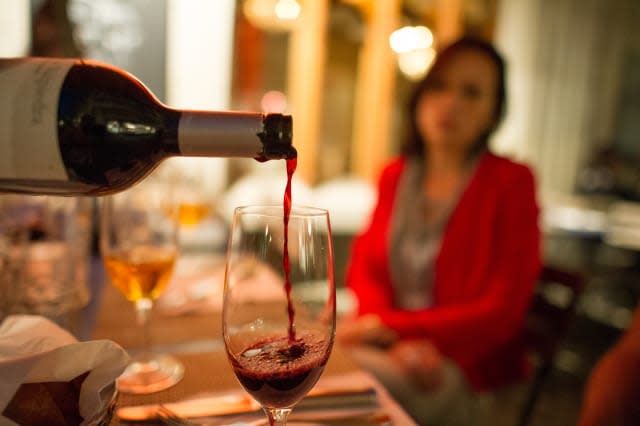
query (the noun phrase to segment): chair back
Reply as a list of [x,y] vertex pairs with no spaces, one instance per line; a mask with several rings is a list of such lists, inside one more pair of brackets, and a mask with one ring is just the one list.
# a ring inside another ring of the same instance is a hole
[[584,281],[581,274],[546,265],[542,270],[536,288],[534,297],[528,311],[525,327],[525,336],[528,347],[542,362],[551,361],[564,341],[575,312],[576,305],[584,287]]
[[543,383],[552,368],[555,356],[563,343],[565,339],[575,312],[576,305],[584,288],[584,280],[581,274],[565,270],[549,265],[545,265],[542,270],[536,288],[535,294],[527,314],[524,333],[524,339],[529,351],[535,359],[536,367],[535,375],[520,415],[518,426],[528,425],[535,405],[541,392]]

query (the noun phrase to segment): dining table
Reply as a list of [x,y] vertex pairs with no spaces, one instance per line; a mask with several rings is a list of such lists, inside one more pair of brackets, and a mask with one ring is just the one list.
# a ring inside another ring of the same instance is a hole
[[[227,357],[222,336],[222,298],[223,262],[214,262],[215,268],[204,268],[199,274],[190,274],[187,267],[177,268],[178,272],[154,307],[150,328],[150,336],[154,352],[167,353],[176,357],[184,364],[184,378],[168,389],[148,394],[137,394],[119,393],[109,425],[126,425],[135,424],[119,416],[128,407],[154,405],[169,405],[174,402],[195,399],[205,396],[246,395],[236,378]],[[408,426],[416,424],[379,382],[350,359],[347,348],[342,347],[336,342],[316,388],[346,393],[328,405],[315,407],[308,415],[315,413],[326,414],[337,408],[335,402],[339,402],[341,413],[348,413],[349,389],[359,393],[364,388],[371,388],[374,396],[373,406],[368,408],[385,415],[389,421],[381,424]],[[111,285],[104,271],[96,273],[95,268],[101,268],[100,261],[93,264],[92,287],[94,292],[95,322],[90,338],[112,340],[132,354],[137,351],[140,341],[133,304]],[[194,287],[204,297],[199,297],[194,309],[176,309],[180,303],[189,303],[179,297],[180,292],[194,293]],[[265,415],[258,410],[246,415],[242,420],[256,419]],[[223,418],[216,421],[214,417],[205,424],[231,424]],[[329,423],[315,422],[308,424],[342,424],[334,419]],[[146,424],[154,424],[153,420],[147,419]]]

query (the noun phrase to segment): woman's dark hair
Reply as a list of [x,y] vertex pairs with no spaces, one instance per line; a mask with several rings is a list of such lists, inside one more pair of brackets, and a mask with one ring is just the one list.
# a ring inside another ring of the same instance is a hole
[[421,96],[431,85],[435,77],[443,66],[454,56],[460,52],[467,51],[476,51],[484,54],[494,63],[496,71],[496,98],[493,124],[476,142],[471,149],[471,154],[479,153],[487,147],[489,137],[501,122],[505,114],[507,97],[506,92],[506,64],[501,55],[491,43],[481,39],[469,37],[464,37],[452,43],[439,52],[431,68],[424,78],[418,82],[413,91],[408,106],[409,127],[403,149],[403,154],[424,156],[424,143],[417,126],[416,113],[418,101]]

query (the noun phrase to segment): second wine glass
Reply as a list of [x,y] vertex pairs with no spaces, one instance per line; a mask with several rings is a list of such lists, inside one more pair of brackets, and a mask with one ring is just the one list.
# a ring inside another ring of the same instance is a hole
[[182,379],[184,369],[180,361],[169,355],[152,353],[150,334],[150,318],[154,300],[160,295],[169,282],[178,253],[178,226],[176,218],[166,213],[166,192],[156,185],[146,183],[142,183],[134,188],[102,199],[100,238],[100,249],[108,276],[111,282],[126,298],[134,303],[141,336],[140,353],[135,356],[123,374],[118,379],[117,384],[120,391],[130,393],[150,393],[168,388]]
[[333,273],[333,251],[328,211],[306,207],[292,207],[286,227],[283,206],[249,206],[236,209],[228,248],[223,305],[223,337],[229,360],[240,383],[263,407],[272,425],[285,425],[287,416],[295,405],[317,382],[330,355],[335,333],[335,287]]

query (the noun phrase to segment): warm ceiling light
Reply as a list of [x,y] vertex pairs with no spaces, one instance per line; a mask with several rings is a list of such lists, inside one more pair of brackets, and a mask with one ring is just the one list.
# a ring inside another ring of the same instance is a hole
[[424,76],[430,67],[436,55],[435,49],[431,48],[426,49],[418,49],[398,54],[397,57],[398,65],[401,72],[409,79],[413,81],[417,81]]
[[435,51],[432,46],[433,44],[433,35],[427,27],[421,26],[405,26],[395,31],[390,35],[389,40],[390,47],[396,54],[399,68],[404,75],[411,80],[416,80],[425,75],[435,57]]
[[291,30],[301,11],[301,7],[297,0],[245,0],[243,7],[243,13],[252,25],[267,31],[287,31]]
[[405,26],[393,32],[388,39],[392,50],[397,53],[405,53],[413,50],[426,49],[430,48],[433,43],[433,36],[431,32],[427,27],[421,26]]
[[299,16],[301,8],[296,0],[279,0],[275,7],[275,13],[278,18],[284,20],[295,20]]

